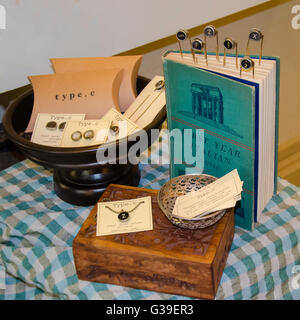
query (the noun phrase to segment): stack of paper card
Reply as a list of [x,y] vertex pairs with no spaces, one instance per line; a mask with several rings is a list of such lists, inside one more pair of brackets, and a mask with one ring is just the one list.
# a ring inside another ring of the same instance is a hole
[[237,170],[235,169],[221,178],[220,178],[196,191],[191,192],[183,196],[177,198],[172,214],[177,217],[185,219],[198,219],[208,215],[209,214],[221,210],[233,207],[235,206],[237,201],[241,200],[241,194],[243,182],[241,181]]

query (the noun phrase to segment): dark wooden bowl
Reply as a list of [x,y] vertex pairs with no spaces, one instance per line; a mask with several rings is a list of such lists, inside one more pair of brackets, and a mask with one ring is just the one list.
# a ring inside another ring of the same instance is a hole
[[[36,144],[30,141],[30,136],[24,133],[32,113],[34,98],[34,94],[32,89],[30,89],[15,100],[7,109],[3,118],[3,127],[9,139],[31,160],[47,168],[53,168],[53,174],[54,188],[57,195],[63,200],[72,204],[85,206],[95,204],[106,188],[110,183],[137,186],[140,179],[140,172],[137,164],[132,164],[127,161],[130,150],[134,143],[138,142],[141,134],[141,131],[114,142],[94,146],[74,148],[67,148],[53,147]],[[150,125],[143,129],[146,131],[149,146],[158,138],[159,130],[152,131],[151,129],[160,129],[162,124],[166,117],[166,112],[164,107]],[[110,148],[116,148],[116,157],[100,161],[96,157],[97,151],[107,155],[111,155]],[[137,82],[137,93],[140,93],[150,80],[142,77],[138,77]]]

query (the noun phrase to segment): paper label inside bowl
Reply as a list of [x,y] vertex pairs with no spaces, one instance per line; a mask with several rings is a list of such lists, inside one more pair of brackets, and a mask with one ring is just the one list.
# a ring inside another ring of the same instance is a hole
[[60,147],[82,147],[96,145],[104,143],[107,141],[108,134],[111,123],[111,121],[101,120],[84,120],[80,121],[71,121],[67,122],[63,136],[61,142]]
[[241,181],[237,170],[235,169],[221,178],[211,183],[197,191],[192,192],[177,198],[172,215],[186,219],[191,219],[206,216],[213,212],[235,206],[236,202],[241,199],[241,194],[243,182]]
[[39,113],[36,120],[35,125],[31,139],[31,142],[43,145],[56,147],[60,146],[66,122],[71,121],[80,120],[84,120],[86,114],[57,114]]

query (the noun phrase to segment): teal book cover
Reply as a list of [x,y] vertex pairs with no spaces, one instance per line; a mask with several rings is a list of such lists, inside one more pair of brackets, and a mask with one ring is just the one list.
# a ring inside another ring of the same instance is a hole
[[188,166],[188,173],[203,173],[212,175],[219,178],[236,168],[242,181],[244,181],[242,199],[237,204],[235,212],[235,225],[248,230],[253,230],[257,203],[258,163],[258,129],[259,86],[252,82],[240,81],[215,73],[167,59],[163,59],[164,74],[165,78],[168,127],[171,134],[174,129],[186,130],[191,129],[195,145],[196,129],[202,129],[204,159],[202,168],[185,163],[184,147],[182,151],[182,164],[174,160],[174,155],[179,154],[175,143],[170,143],[170,177],[186,174]]

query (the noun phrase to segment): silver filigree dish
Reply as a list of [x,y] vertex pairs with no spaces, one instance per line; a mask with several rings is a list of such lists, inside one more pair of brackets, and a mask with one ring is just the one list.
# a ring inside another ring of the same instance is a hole
[[191,219],[190,220],[186,219],[179,218],[172,215],[173,210],[177,197],[184,195],[192,191],[196,191],[209,184],[216,180],[217,178],[213,176],[205,174],[188,174],[176,177],[170,180],[163,185],[158,194],[158,204],[160,208],[169,220],[170,222],[179,227],[189,229],[200,229],[211,226],[220,220],[225,214],[226,210],[221,210],[217,211],[205,216]]

